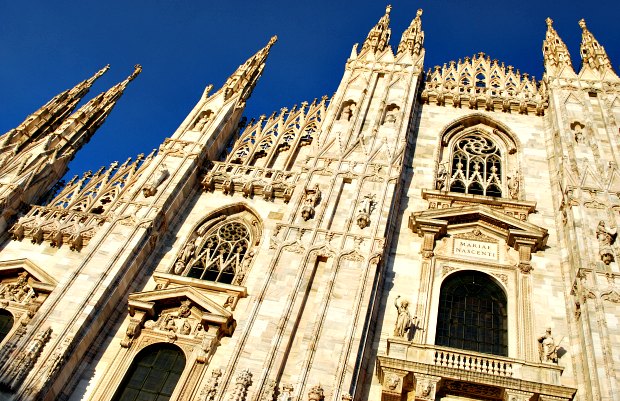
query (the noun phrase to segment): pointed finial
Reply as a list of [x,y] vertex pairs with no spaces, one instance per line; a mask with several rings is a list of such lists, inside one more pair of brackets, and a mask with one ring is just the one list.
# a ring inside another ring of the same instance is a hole
[[389,3],[386,7],[386,15],[389,15],[391,11],[392,7]]
[[585,19],[581,18],[583,19],[580,19],[578,23],[579,25],[582,29],[582,30],[586,30],[587,29]]
[[547,17],[546,20],[545,19],[548,28],[552,28],[553,20],[549,17]]
[[109,70],[110,66],[110,64],[107,64],[96,73],[90,80],[92,82],[94,82],[96,80]]

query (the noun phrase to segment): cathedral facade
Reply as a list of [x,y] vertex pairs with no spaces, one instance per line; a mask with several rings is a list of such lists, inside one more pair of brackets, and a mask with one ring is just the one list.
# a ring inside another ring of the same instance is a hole
[[620,82],[604,49],[582,21],[581,67],[573,67],[567,48],[549,20],[542,48],[546,73],[540,82],[481,53],[426,70],[421,9],[392,48],[389,7],[360,46],[354,45],[336,94],[245,122],[243,108],[263,70],[275,38],[238,68],[215,93],[210,85],[176,131],[152,153],[59,183],[74,155],[104,121],[141,67],[120,83],[77,108],[103,70],[51,100],[0,140],[0,400],[134,401],[138,400],[223,401],[503,400],[507,401],[620,400],[620,268],[616,228],[620,215]]

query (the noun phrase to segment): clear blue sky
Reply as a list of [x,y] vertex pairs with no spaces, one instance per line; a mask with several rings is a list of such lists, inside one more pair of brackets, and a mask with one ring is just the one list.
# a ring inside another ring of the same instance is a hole
[[[215,1],[163,0],[117,1],[0,1],[0,134],[17,126],[24,118],[62,90],[67,89],[109,63],[112,68],[92,88],[89,98],[125,78],[137,62],[143,65],[144,71],[129,87],[104,125],[70,165],[72,175],[151,150],[171,135],[199,98],[205,86],[212,82],[217,89],[237,67],[277,33],[279,40],[273,49],[262,78],[249,101],[245,114],[251,118],[334,92],[340,80],[345,62],[354,43],[363,41],[368,31],[384,13],[386,3],[377,1]],[[482,51],[540,79],[543,71],[541,47],[546,28],[545,17],[554,18],[554,26],[568,46],[576,67],[580,67],[579,48],[581,33],[577,21],[584,17],[591,31],[606,49],[616,70],[620,63],[620,2],[616,0],[596,1],[542,1],[496,2],[476,0],[400,0],[392,2],[392,46],[396,45],[419,7],[424,10],[422,22],[426,37],[426,68]]]

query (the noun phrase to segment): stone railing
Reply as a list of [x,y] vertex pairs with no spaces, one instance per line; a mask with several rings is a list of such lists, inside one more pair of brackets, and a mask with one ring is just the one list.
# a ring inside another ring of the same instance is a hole
[[299,175],[293,172],[277,170],[251,166],[240,165],[232,163],[217,162],[213,162],[212,166],[202,180],[201,184],[205,191],[221,190],[224,194],[231,195],[236,192],[240,193],[245,197],[252,197],[256,195],[262,196],[266,200],[272,200],[275,198],[283,199],[286,204],[290,199],[294,190]]
[[490,356],[482,356],[478,354],[466,353],[460,352],[453,350],[446,350],[437,348],[434,353],[434,365],[477,372],[484,373],[496,376],[500,376],[513,377],[513,364],[509,361]]
[[533,362],[507,357],[486,354],[470,351],[432,345],[418,344],[399,338],[388,338],[387,343],[387,357],[409,362],[433,366],[439,369],[451,369],[458,377],[458,372],[468,371],[496,377],[512,378],[552,384],[559,384],[561,375],[563,371],[563,366],[557,364]]

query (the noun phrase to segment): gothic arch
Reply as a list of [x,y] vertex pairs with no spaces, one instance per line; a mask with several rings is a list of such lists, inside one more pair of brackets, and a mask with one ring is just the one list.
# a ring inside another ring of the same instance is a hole
[[474,113],[453,121],[443,129],[439,138],[439,146],[436,155],[436,175],[435,188],[440,190],[487,196],[519,199],[520,179],[520,162],[517,150],[522,148],[516,135],[504,125],[480,113]]
[[221,207],[211,212],[196,224],[180,250],[171,269],[173,274],[229,284],[241,284],[244,280],[262,235],[262,222],[257,212],[244,203],[237,203]]

